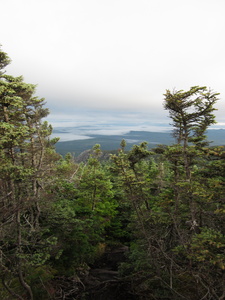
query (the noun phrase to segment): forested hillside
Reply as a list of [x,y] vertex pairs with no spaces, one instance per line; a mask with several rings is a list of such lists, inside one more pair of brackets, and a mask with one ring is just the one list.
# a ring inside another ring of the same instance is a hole
[[87,161],[78,163],[70,153],[62,156],[55,151],[56,138],[51,140],[52,126],[42,120],[49,114],[44,101],[35,95],[35,85],[25,83],[22,77],[15,77],[5,74],[4,69],[11,61],[1,49],[0,54],[0,211],[0,299],[8,300],[15,299],[25,300],[54,299],[91,299],[190,300],[225,300],[225,150],[223,146],[212,146],[207,140],[206,130],[215,123],[214,106],[218,99],[218,94],[205,87],[194,86],[187,91],[165,91],[163,104],[173,124],[173,134],[174,144],[156,146],[151,149],[145,141],[133,146],[130,150],[126,150],[126,140],[122,140],[116,153],[111,155],[109,160],[100,160],[101,146],[96,144],[90,153]]

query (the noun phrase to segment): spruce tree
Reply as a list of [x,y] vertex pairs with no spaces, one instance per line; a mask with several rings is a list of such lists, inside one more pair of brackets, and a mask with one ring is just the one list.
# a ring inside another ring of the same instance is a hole
[[[52,149],[52,144],[49,139],[52,129],[46,122],[42,122],[42,118],[47,116],[48,110],[44,108],[44,99],[40,99],[35,96],[35,85],[25,83],[22,76],[14,77],[6,74],[1,69],[0,78],[0,191],[0,206],[1,210],[0,217],[2,224],[0,234],[0,240],[2,257],[1,264],[1,277],[3,285],[12,296],[22,299],[21,294],[27,293],[26,299],[33,299],[33,293],[31,285],[29,283],[29,275],[33,267],[43,264],[47,256],[46,248],[44,252],[41,246],[42,243],[45,248],[48,243],[41,241],[41,232],[39,220],[41,212],[41,193],[44,194],[44,185],[47,181],[48,170],[47,165],[49,166],[54,156],[50,157]],[[6,67],[9,62],[7,55],[2,51],[0,51],[0,67]]]

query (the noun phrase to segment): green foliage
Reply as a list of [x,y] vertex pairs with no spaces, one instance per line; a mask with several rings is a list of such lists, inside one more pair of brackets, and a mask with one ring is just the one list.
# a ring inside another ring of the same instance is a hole
[[0,299],[55,299],[57,294],[57,278],[79,278],[79,269],[88,271],[89,266],[101,257],[108,245],[129,245],[127,260],[120,266],[120,274],[125,282],[129,282],[130,290],[141,299],[171,299],[175,300],[224,299],[225,201],[225,180],[224,147],[208,147],[206,128],[215,123],[214,108],[218,95],[204,87],[194,86],[188,91],[165,91],[164,107],[168,110],[174,126],[174,135],[178,142],[171,146],[159,146],[151,153],[146,142],[133,146],[130,151],[126,151],[126,141],[122,140],[118,153],[111,155],[111,159],[108,163],[100,161],[101,147],[97,143],[93,148],[87,162],[78,164],[70,153],[62,157],[55,153],[54,147],[58,139],[50,139],[52,128],[43,118],[48,115],[48,109],[44,108],[44,100],[34,96],[35,85],[24,83],[22,76],[16,77],[5,74],[2,70],[9,62],[8,56],[0,50],[0,226],[0,272],[1,284]]
[[[129,227],[131,228],[133,244],[130,248],[129,262],[122,266],[122,275],[139,276],[137,282],[132,278],[133,288],[150,298],[153,294],[154,299],[182,299],[202,299],[209,295],[209,299],[219,297],[223,294],[223,279],[218,280],[219,277],[223,278],[222,273],[224,266],[224,228],[223,224],[224,214],[224,181],[220,173],[224,171],[224,166],[220,158],[222,153],[206,148],[207,144],[205,132],[208,127],[215,122],[215,116],[211,113],[215,110],[213,106],[217,100],[217,94],[210,92],[204,87],[193,87],[187,92],[180,91],[172,93],[168,90],[165,96],[165,108],[169,110],[174,126],[174,133],[178,144],[166,147],[162,146],[155,150],[155,160],[148,161],[144,146],[136,146],[126,155],[123,148],[117,156],[111,156],[115,166],[112,170],[118,174],[118,186],[125,191],[123,195],[132,208]],[[146,274],[150,274],[151,278],[158,278],[154,281],[148,280]],[[181,282],[185,282],[183,289],[179,289]],[[159,287],[163,291],[159,296],[158,291]],[[216,279],[218,284],[215,289]]]
[[215,117],[212,112],[215,111],[214,105],[218,99],[217,96],[220,94],[212,92],[205,87],[194,86],[190,88],[190,90],[185,92],[183,91],[175,91],[171,93],[168,89],[166,92],[164,105],[165,109],[169,110],[170,116],[173,121],[174,131],[174,135],[177,139],[178,143],[184,142],[185,147],[188,142],[192,142],[197,146],[201,147],[207,144],[205,141],[206,136],[204,134],[208,126],[215,123]]
[[10,65],[10,59],[7,54],[8,53],[3,52],[1,49],[1,44],[0,46],[0,75],[4,74],[3,73],[2,69],[3,70],[9,63]]
[[199,262],[204,262],[204,264],[208,263],[210,265],[214,265],[223,270],[225,269],[225,259],[224,255],[225,243],[225,236],[220,232],[214,229],[210,228],[202,228],[202,230],[200,234],[193,236],[190,246],[189,251],[190,251],[189,258]]
[[[51,262],[54,267],[60,274],[71,275],[75,273],[77,268],[85,263],[92,263],[98,254],[99,245],[103,243],[107,236],[106,229],[110,227],[111,221],[116,214],[116,203],[114,199],[113,187],[106,169],[98,160],[100,148],[97,144],[93,153],[86,164],[81,164],[78,166],[74,163],[71,155],[69,154],[58,162],[57,170],[56,171],[60,178],[55,182],[54,193],[54,204],[47,218],[48,223],[50,219],[50,234],[54,234],[57,237],[58,241],[55,251],[56,256],[51,258]],[[66,175],[68,179],[64,179]]]
[[[33,96],[35,92],[35,85],[24,83],[22,76],[16,77],[11,76],[1,73],[0,80],[0,194],[0,206],[1,208],[0,219],[2,225],[0,230],[1,262],[1,279],[4,286],[11,296],[18,297],[24,294],[27,299],[33,299],[33,292],[29,282],[30,268],[35,268],[44,265],[49,258],[50,254],[55,242],[55,238],[51,237],[43,238],[46,228],[40,226],[40,217],[43,209],[44,211],[43,200],[45,196],[44,186],[48,185],[48,171],[51,164],[55,157],[51,157],[48,140],[52,130],[46,121],[42,123],[42,118],[47,116],[48,110],[44,108],[44,100]],[[1,65],[5,66],[8,60],[4,53],[0,52]]]

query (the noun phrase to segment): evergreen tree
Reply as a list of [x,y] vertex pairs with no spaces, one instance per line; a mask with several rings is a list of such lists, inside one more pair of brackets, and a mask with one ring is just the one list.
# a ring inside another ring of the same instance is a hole
[[[149,169],[141,167],[135,152],[126,154],[122,153],[113,159],[122,176],[126,193],[130,191],[131,199],[136,203],[143,203],[138,206],[139,212],[134,205],[133,213],[141,214],[135,225],[139,230],[133,237],[130,255],[131,265],[125,265],[120,268],[124,275],[129,275],[132,279],[132,287],[136,294],[143,295],[143,299],[187,299],[191,300],[208,299],[223,299],[224,295],[223,281],[224,277],[223,273],[224,265],[223,251],[225,239],[223,223],[218,221],[218,215],[223,218],[224,197],[223,190],[224,181],[216,170],[224,170],[221,159],[215,159],[215,155],[222,157],[223,152],[208,147],[206,132],[209,126],[215,122],[213,113],[218,94],[209,91],[205,88],[194,87],[187,92],[182,91],[171,93],[167,90],[164,107],[169,110],[174,126],[174,135],[177,139],[177,144],[170,146],[160,147],[154,150],[157,155],[157,162]],[[143,199],[148,199],[148,207],[144,205]],[[135,178],[144,179],[136,184]],[[147,191],[147,198],[142,191]],[[134,175],[138,171],[138,178]],[[212,175],[208,168],[212,169]],[[143,224],[139,228],[137,224]],[[133,228],[132,233],[136,232]]]
[[[0,200],[1,212],[0,216],[2,225],[1,228],[0,239],[2,256],[1,265],[1,277],[3,285],[12,296],[23,299],[21,287],[26,291],[28,299],[33,299],[33,293],[31,285],[29,283],[29,275],[33,268],[43,264],[48,255],[47,246],[48,248],[48,241],[42,241],[41,238],[42,233],[39,225],[42,202],[41,194],[44,194],[44,186],[49,170],[47,166],[51,165],[51,161],[55,159],[53,152],[49,155],[52,150],[52,143],[48,140],[52,130],[50,126],[46,122],[42,123],[42,118],[47,116],[48,110],[43,108],[44,100],[34,96],[35,90],[35,85],[24,83],[22,76],[16,77],[7,75],[1,72],[0,81],[0,133],[1,137],[0,142]],[[6,54],[0,50],[0,66],[6,66],[9,61]]]

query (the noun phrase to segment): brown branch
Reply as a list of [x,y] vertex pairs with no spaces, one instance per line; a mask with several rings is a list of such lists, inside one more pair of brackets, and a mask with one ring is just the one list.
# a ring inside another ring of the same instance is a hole
[[26,300],[24,298],[17,294],[11,289],[9,288],[4,279],[3,277],[2,279],[2,283],[5,288],[8,292],[10,294],[14,297],[20,300]]

